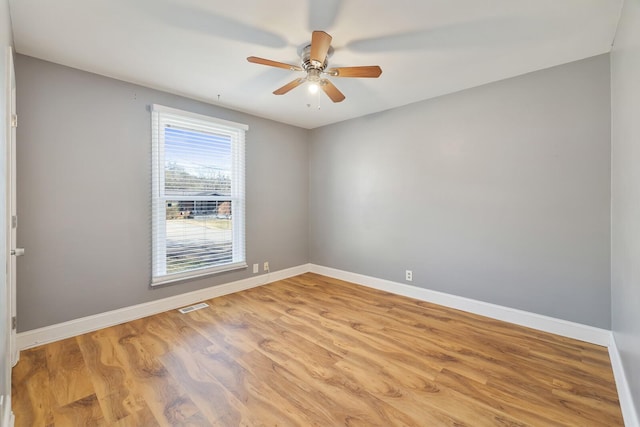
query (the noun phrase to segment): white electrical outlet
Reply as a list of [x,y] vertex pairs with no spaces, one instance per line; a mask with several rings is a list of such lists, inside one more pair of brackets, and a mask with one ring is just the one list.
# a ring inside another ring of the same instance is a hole
[[407,281],[412,281],[412,276],[413,278],[412,271],[410,270],[406,270],[405,275],[406,282]]
[[267,260],[263,265],[263,269],[265,272],[269,272],[269,263]]
[[257,263],[253,264],[253,273],[256,274],[254,273],[259,273],[259,265],[260,264]]

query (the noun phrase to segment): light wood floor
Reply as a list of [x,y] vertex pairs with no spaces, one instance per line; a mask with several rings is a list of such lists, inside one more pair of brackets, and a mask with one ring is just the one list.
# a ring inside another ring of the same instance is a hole
[[208,301],[210,307],[184,315],[173,311],[24,351],[13,373],[13,403],[17,426],[287,426],[586,426],[610,426],[623,425],[609,358],[605,348],[370,289],[310,273],[261,287]]

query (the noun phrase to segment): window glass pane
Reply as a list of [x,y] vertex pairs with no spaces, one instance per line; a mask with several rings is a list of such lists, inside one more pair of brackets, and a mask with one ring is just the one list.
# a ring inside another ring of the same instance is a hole
[[204,196],[209,195],[231,195],[231,138],[226,135],[219,135],[191,130],[187,130],[171,127],[165,127],[165,192],[167,196],[192,195]]
[[231,201],[205,201],[183,200],[172,200],[166,202],[166,260],[167,274],[171,274],[191,270],[211,267],[232,262],[233,256],[233,227],[231,211]]

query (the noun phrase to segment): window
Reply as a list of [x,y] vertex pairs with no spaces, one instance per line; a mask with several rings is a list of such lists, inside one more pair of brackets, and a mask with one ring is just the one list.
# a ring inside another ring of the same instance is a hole
[[245,236],[244,135],[248,126],[157,105],[152,105],[152,240],[152,285],[246,267],[245,252]]

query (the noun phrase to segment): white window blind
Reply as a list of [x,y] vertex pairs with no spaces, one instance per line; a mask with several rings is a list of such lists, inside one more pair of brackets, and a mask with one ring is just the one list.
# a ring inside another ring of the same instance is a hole
[[157,105],[152,105],[152,240],[152,285],[156,285],[199,276],[246,267],[245,250],[245,187],[244,136],[248,126]]

